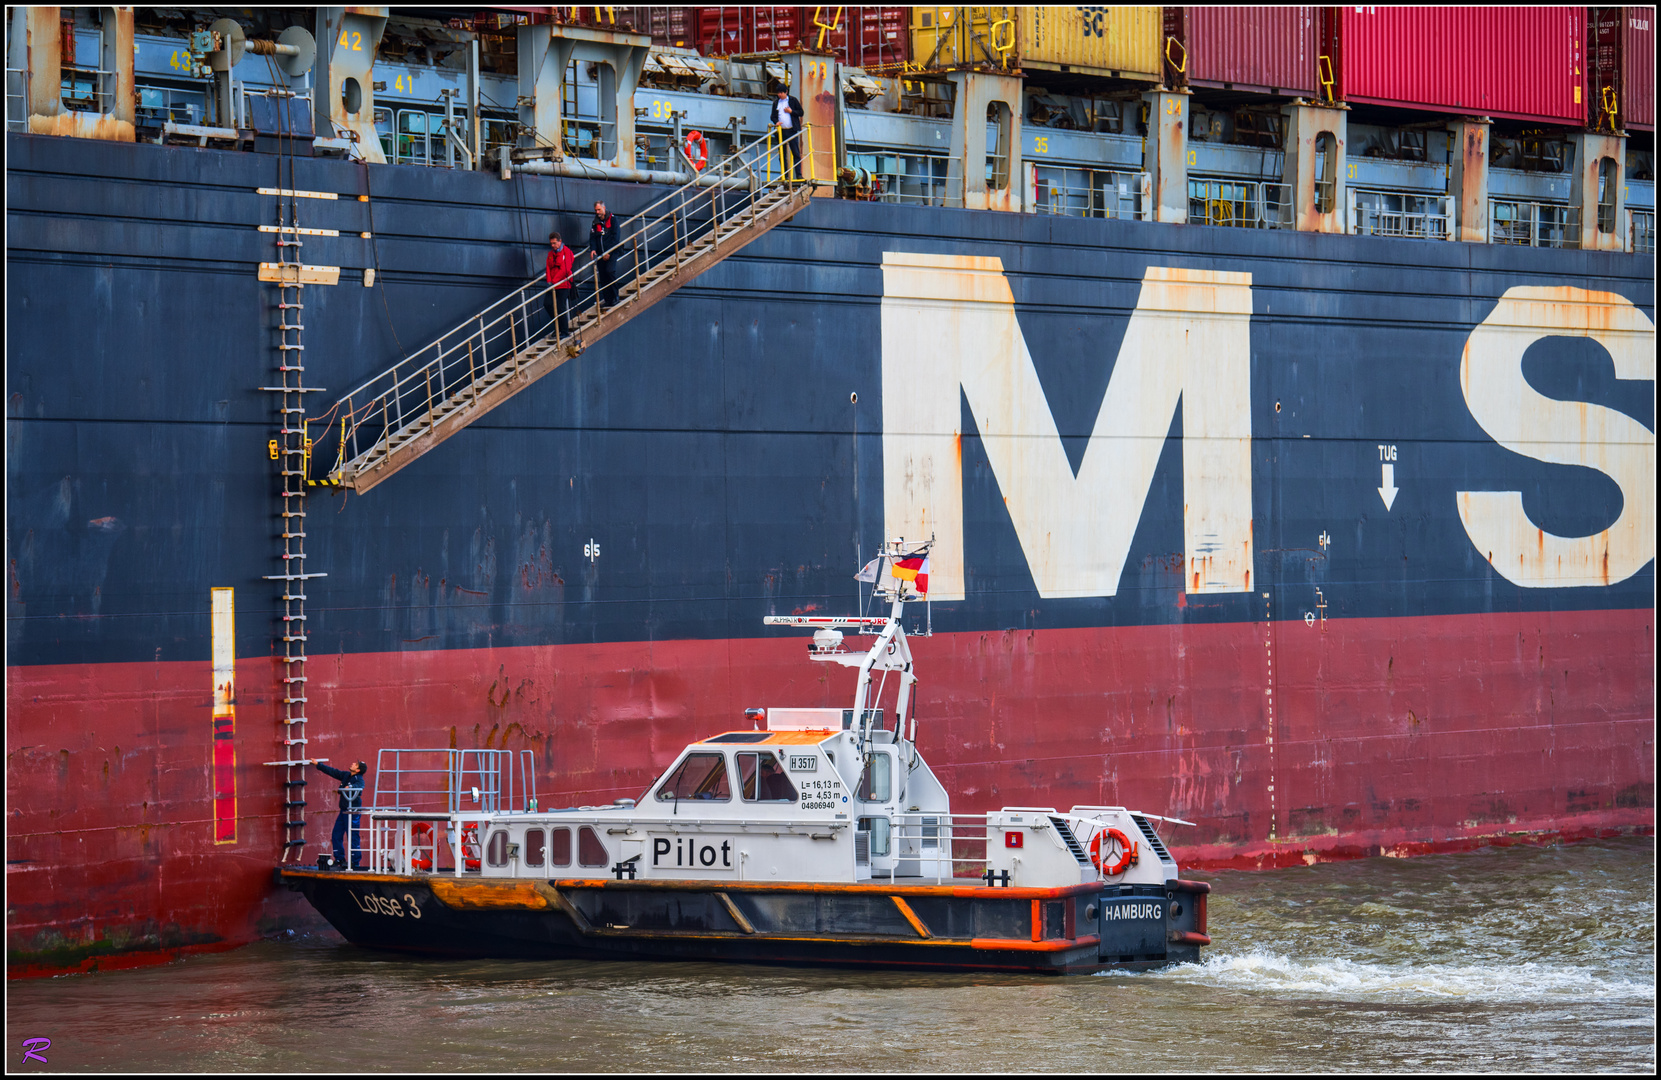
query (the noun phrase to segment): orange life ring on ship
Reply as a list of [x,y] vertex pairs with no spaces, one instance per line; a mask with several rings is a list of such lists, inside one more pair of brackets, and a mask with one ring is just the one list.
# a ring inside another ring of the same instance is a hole
[[461,833],[460,844],[462,851],[464,870],[479,870],[481,853],[478,837],[478,827],[476,822],[471,822],[463,825]]
[[411,842],[412,854],[411,864],[414,868],[426,871],[431,871],[433,864],[432,858],[413,855],[414,850],[434,847],[434,831],[431,822],[417,822],[412,825],[411,834]]
[[692,130],[686,136],[684,149],[687,157],[696,171],[702,172],[706,166],[708,158],[707,144],[701,130]]
[[[1104,876],[1115,876],[1123,872],[1137,861],[1137,847],[1121,830],[1110,827],[1099,831],[1093,836],[1089,846],[1089,853],[1092,862]],[[1118,860],[1109,865],[1104,865],[1104,849],[1104,839],[1116,843],[1122,853]]]

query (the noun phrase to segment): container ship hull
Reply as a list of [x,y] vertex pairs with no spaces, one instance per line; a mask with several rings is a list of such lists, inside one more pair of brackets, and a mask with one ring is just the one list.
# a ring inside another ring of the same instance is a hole
[[[762,631],[763,615],[845,609],[857,596],[851,573],[886,535],[935,536],[930,637],[916,639],[928,757],[964,813],[1011,803],[1140,805],[1198,823],[1167,837],[1184,865],[1267,865],[1654,828],[1654,267],[1652,257],[942,210],[824,199],[364,495],[319,492],[309,503],[308,666],[309,755],[341,762],[389,745],[531,749],[545,806],[635,796],[684,744],[768,703],[839,705],[852,683],[803,679],[799,640]],[[11,974],[141,963],[302,925],[297,899],[272,885],[286,807],[269,761],[283,759],[275,463],[275,293],[255,272],[272,254],[276,157],[8,135],[8,948]],[[652,196],[633,186],[298,159],[295,186],[338,196],[303,206],[306,263],[340,267],[339,283],[306,288],[307,383],[343,392],[537,273],[548,228],[580,237],[594,198],[626,216]],[[234,723],[216,722],[210,591],[235,591]],[[311,857],[332,824],[332,785],[318,777],[306,802]]]

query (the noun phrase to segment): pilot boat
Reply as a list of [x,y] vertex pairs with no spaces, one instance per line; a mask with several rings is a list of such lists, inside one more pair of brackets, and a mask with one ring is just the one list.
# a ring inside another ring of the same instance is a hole
[[[905,603],[926,596],[927,546],[893,540],[860,573],[883,616],[767,616],[767,625],[812,628],[807,659],[858,671],[851,709],[759,707],[744,712],[744,729],[719,732],[686,747],[637,802],[539,810],[528,751],[391,749],[380,751],[363,833],[365,871],[289,866],[277,870],[279,882],[299,891],[347,940],[362,946],[450,956],[700,961],[1057,973],[1139,970],[1197,960],[1207,937],[1207,883],[1184,880],[1153,822],[1189,823],[1117,806],[1009,806],[984,814],[959,814],[918,748],[913,655],[901,619]],[[896,681],[891,711],[881,705],[888,678]],[[868,648],[852,650],[847,641],[869,637]]]

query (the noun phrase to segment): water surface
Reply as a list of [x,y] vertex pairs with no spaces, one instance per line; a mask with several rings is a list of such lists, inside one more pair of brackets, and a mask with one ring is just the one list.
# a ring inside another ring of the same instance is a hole
[[[728,1071],[983,1072],[996,1071],[1653,1071],[1655,1067],[1655,851],[1652,837],[1561,846],[1500,848],[1403,860],[1381,858],[1287,870],[1184,875],[1213,882],[1207,960],[1152,973],[1062,977],[920,974],[693,964],[417,960],[355,948],[331,934],[259,945],[155,968],[9,983],[8,1066],[15,1071]],[[23,1038],[52,1039],[47,1065],[21,1061]]]

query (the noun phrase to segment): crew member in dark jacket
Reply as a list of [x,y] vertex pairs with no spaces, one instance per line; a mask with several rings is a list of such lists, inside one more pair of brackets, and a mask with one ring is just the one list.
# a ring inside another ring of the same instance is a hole
[[616,264],[615,258],[618,241],[618,230],[614,216],[609,213],[604,202],[596,202],[590,231],[589,248],[594,266],[597,270],[597,282],[595,286],[597,314],[602,301],[605,308],[617,307]]
[[346,865],[343,849],[343,841],[350,821],[351,839],[351,870],[361,870],[360,821],[361,802],[367,767],[365,762],[357,761],[349,772],[332,768],[320,762],[315,763],[318,769],[339,782],[339,810],[332,834],[333,863],[339,868]]
[[790,179],[801,180],[799,138],[803,126],[803,110],[800,101],[788,93],[788,89],[783,83],[775,83],[776,97],[771,109],[770,123],[779,129],[782,149],[781,167],[786,159],[790,162],[783,174]]

